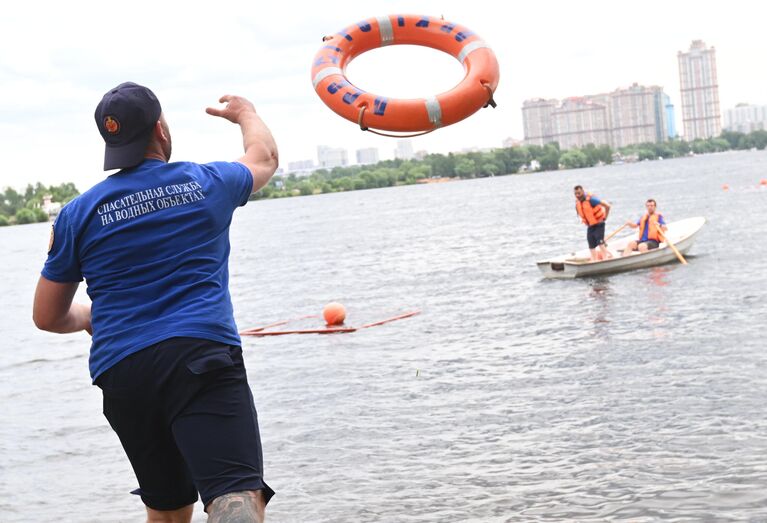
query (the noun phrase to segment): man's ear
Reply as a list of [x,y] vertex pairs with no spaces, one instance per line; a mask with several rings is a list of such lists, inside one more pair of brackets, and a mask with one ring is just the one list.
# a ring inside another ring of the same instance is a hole
[[162,121],[158,120],[155,125],[154,131],[155,137],[163,141],[167,141],[168,137],[165,132],[161,122]]

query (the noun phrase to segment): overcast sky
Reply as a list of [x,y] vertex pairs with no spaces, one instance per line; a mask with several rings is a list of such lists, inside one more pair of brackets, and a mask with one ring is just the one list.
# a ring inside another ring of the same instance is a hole
[[[352,163],[357,148],[378,147],[382,159],[391,157],[397,141],[363,132],[328,109],[312,90],[310,64],[324,37],[360,20],[386,14],[410,13],[439,16],[472,29],[492,47],[500,63],[501,77],[495,97],[499,108],[482,110],[466,120],[413,140],[414,149],[445,153],[469,147],[500,147],[506,137],[522,138],[521,102],[537,97],[560,98],[611,91],[632,84],[661,85],[677,109],[677,127],[681,131],[677,51],[686,51],[694,38],[716,47],[722,111],[740,102],[767,105],[765,3],[753,1],[703,2],[699,0],[626,2],[586,0],[579,1],[500,2],[439,0],[326,2],[285,0],[266,4],[254,1],[174,2],[155,1],[5,2],[0,19],[0,187],[22,188],[38,181],[48,184],[74,181],[82,192],[102,179],[103,145],[92,114],[104,91],[128,79],[151,87],[160,99],[173,135],[174,160],[208,161],[236,159],[242,152],[237,126],[205,114],[204,109],[226,93],[248,96],[277,139],[283,168],[293,161],[316,158],[317,144],[348,148]],[[348,67],[347,76],[358,88],[392,97],[426,97],[451,89],[464,76],[461,65],[448,55],[424,47],[394,46],[364,54]]]

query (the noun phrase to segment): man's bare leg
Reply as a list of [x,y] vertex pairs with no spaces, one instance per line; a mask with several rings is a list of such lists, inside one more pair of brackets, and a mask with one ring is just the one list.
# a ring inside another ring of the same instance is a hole
[[263,523],[265,515],[265,500],[261,490],[247,491],[229,493],[218,497],[211,501],[207,508],[208,516],[208,523]]
[[623,252],[622,254],[623,256],[627,256],[631,254],[637,247],[637,242],[635,241],[631,241],[626,247]]
[[180,509],[167,511],[160,511],[146,507],[147,513],[147,523],[188,523],[191,521],[194,505],[190,504]]

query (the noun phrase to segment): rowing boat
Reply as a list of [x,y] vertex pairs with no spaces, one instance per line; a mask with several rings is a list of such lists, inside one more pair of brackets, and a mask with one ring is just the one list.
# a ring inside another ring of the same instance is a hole
[[[670,245],[664,242],[660,244],[659,248],[642,253],[635,251],[625,257],[621,255],[628,243],[636,238],[636,231],[630,235],[624,236],[608,243],[608,251],[614,256],[609,259],[591,262],[590,257],[590,251],[586,249],[550,259],[537,262],[538,268],[542,271],[544,278],[567,279],[588,276],[593,276],[650,267],[676,261],[677,257]],[[698,233],[706,221],[704,217],[693,217],[667,224],[668,230],[665,234],[668,239],[682,254],[686,254],[692,246]]]

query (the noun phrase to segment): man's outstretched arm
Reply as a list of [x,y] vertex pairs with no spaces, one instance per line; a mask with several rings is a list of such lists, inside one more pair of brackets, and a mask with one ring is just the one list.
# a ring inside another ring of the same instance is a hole
[[245,154],[237,160],[249,169],[253,177],[253,192],[257,191],[266,185],[278,167],[278,152],[276,143],[269,129],[257,114],[253,104],[243,97],[231,95],[225,95],[218,101],[227,105],[223,108],[207,108],[206,112],[211,115],[221,117],[241,126]]

